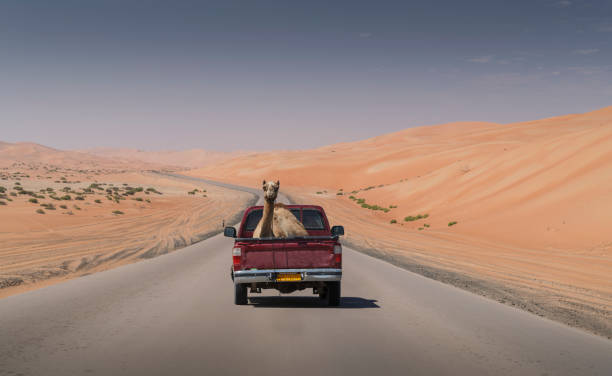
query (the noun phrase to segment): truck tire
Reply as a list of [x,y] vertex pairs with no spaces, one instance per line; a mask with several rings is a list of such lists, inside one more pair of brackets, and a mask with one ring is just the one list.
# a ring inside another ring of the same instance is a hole
[[245,284],[235,284],[235,305],[246,305],[247,303],[247,285]]
[[341,285],[340,281],[336,281],[334,282],[328,282],[327,284],[328,306],[339,306],[340,302],[341,292]]

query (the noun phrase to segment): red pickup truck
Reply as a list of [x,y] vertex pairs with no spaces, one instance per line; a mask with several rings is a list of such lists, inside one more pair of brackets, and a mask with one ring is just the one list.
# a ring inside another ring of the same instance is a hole
[[261,293],[261,289],[275,289],[283,293],[291,293],[295,291],[310,288],[331,306],[338,306],[340,302],[342,269],[342,247],[338,240],[339,236],[344,235],[344,228],[340,226],[329,227],[328,220],[322,207],[311,205],[286,205],[287,209],[303,224],[309,236],[293,238],[253,238],[253,232],[262,216],[263,206],[250,207],[245,212],[237,234],[235,227],[225,227],[224,236],[235,238],[232,254],[233,260],[231,275],[235,289],[235,304],[240,305],[247,304],[247,288],[252,293]]

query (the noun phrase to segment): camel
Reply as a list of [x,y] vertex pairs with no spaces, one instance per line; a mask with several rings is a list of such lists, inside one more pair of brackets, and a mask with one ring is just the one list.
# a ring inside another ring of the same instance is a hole
[[261,219],[255,229],[253,235],[254,238],[276,237],[277,238],[289,238],[301,236],[308,236],[308,233],[301,222],[282,204],[279,203],[275,204],[280,184],[280,182],[267,182],[263,180],[264,202],[263,214]]

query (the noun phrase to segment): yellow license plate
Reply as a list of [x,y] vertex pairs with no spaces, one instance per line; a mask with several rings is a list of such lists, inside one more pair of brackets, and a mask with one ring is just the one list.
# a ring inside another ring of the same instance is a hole
[[301,274],[299,273],[278,273],[277,276],[276,281],[283,282],[301,281]]

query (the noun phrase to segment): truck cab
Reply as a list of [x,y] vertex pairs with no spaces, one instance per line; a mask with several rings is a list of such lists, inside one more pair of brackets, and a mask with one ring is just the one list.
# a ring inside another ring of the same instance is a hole
[[247,292],[260,293],[262,289],[275,289],[284,294],[306,289],[310,289],[332,307],[340,304],[342,268],[342,247],[338,238],[344,234],[343,226],[330,227],[327,217],[322,207],[313,205],[286,205],[287,209],[303,224],[309,236],[290,238],[253,238],[253,233],[263,214],[263,206],[254,206],[246,209],[238,231],[232,227],[225,227],[225,236],[233,238],[231,277],[234,283],[235,304],[240,305],[248,304]]

